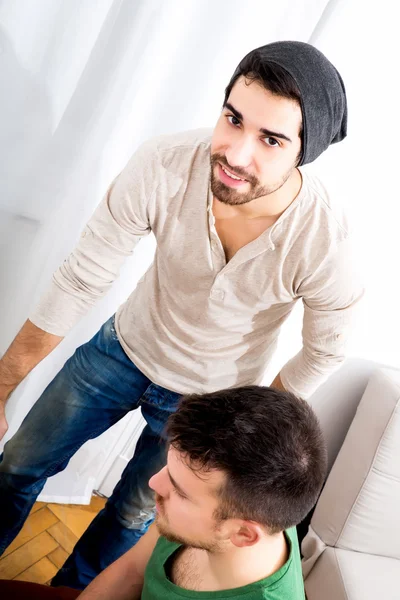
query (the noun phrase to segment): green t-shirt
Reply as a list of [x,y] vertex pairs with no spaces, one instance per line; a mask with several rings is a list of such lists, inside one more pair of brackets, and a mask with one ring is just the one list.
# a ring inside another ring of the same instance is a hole
[[146,569],[141,600],[181,600],[187,598],[201,600],[233,599],[248,600],[305,600],[305,595],[301,567],[301,561],[297,536],[296,528],[291,528],[285,532],[290,549],[289,557],[286,563],[276,572],[263,580],[238,588],[223,591],[203,592],[187,590],[172,583],[168,578],[166,572],[166,564],[170,558],[182,545],[173,543],[160,536]]

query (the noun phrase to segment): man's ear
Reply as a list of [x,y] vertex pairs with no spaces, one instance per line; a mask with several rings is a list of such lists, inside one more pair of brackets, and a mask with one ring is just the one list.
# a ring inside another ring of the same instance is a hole
[[265,536],[265,533],[262,527],[257,523],[253,521],[238,521],[238,525],[231,534],[230,539],[231,543],[238,547],[242,547],[251,546],[257,543],[261,538]]

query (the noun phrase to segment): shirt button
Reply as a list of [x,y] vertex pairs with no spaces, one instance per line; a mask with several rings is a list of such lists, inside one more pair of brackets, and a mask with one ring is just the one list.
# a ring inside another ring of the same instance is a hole
[[213,300],[217,300],[222,301],[224,297],[224,291],[220,289],[214,289],[212,290],[211,291],[210,296]]

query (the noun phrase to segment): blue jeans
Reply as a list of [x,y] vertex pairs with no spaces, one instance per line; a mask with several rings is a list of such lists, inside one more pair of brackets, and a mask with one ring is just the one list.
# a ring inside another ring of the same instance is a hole
[[114,318],[110,318],[89,342],[79,347],[46,389],[26,417],[17,433],[5,446],[0,462],[0,556],[18,534],[47,478],[64,469],[72,456],[87,440],[97,437],[130,411],[140,407],[147,423],[137,444],[134,456],[128,464],[105,507],[96,517],[76,545],[72,554],[52,581],[52,585],[83,589],[93,578],[135,544],[146,531],[154,516],[153,494],[148,485],[149,478],[166,464],[166,446],[163,434],[168,416],[176,409],[179,395],[154,384],[138,370],[122,349],[114,329]]

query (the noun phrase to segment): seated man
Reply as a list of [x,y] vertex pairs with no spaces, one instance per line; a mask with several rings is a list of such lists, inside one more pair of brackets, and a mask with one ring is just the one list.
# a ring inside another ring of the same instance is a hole
[[[80,600],[179,600],[186,598],[225,598],[287,600],[304,600],[304,593],[299,550],[295,526],[305,517],[316,501],[326,474],[326,451],[318,421],[309,405],[291,394],[266,387],[251,386],[183,397],[177,412],[169,418],[167,429],[169,444],[167,465],[150,479],[150,485],[155,492],[157,513],[155,522],[135,546],[105,570],[78,596]],[[9,582],[10,591],[14,582]]]

